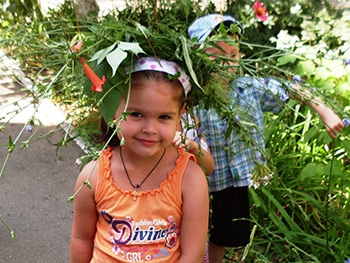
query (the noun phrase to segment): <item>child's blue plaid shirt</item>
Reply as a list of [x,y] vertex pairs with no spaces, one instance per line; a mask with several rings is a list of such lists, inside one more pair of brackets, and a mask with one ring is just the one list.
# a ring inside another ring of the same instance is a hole
[[[226,121],[218,116],[214,109],[205,110],[197,108],[195,112],[203,126],[205,136],[209,147],[215,161],[215,167],[214,171],[209,177],[209,187],[211,192],[219,191],[232,186],[236,187],[249,186],[248,179],[252,173],[255,166],[255,161],[264,162],[263,153],[265,148],[264,135],[264,125],[263,112],[269,111],[277,113],[282,105],[281,100],[284,101],[289,97],[287,92],[282,88],[282,84],[278,81],[266,79],[246,77],[242,77],[234,81],[228,94],[232,104],[232,114],[246,130],[241,132],[233,130],[229,137],[225,138],[228,126]],[[253,140],[255,144],[249,146],[241,134],[247,133]]]

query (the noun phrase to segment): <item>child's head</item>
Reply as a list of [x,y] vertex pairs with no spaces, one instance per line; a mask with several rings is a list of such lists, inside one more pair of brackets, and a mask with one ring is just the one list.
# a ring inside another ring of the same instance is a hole
[[182,97],[179,101],[183,107],[184,101],[191,89],[190,79],[182,68],[174,62],[161,59],[157,59],[153,57],[142,57],[137,59],[132,66],[132,69],[126,69],[127,73],[131,71],[131,84],[132,84],[138,81],[147,80],[161,81],[168,82],[175,90],[177,89]]
[[[238,41],[241,36],[244,32],[242,27],[234,17],[227,15],[214,14],[210,14],[202,17],[198,18],[189,26],[188,30],[188,34],[191,39],[197,38],[197,42],[203,42],[207,37],[216,33],[222,23],[226,28],[230,28],[231,24],[237,25],[237,30],[234,34],[229,31],[228,35],[233,41],[217,41],[216,46],[212,46],[204,50],[210,57],[210,59],[214,59],[217,57],[223,56],[239,60],[239,48]],[[229,64],[236,64],[236,62],[233,62]]]
[[214,33],[218,29],[221,24],[224,24],[225,27],[230,28],[230,25],[233,24],[237,26],[237,31],[236,33],[239,37],[244,34],[244,30],[242,26],[241,26],[235,18],[229,15],[214,14],[210,14],[198,18],[189,26],[188,30],[188,34],[191,40],[192,39],[197,38],[198,43],[199,42],[203,42],[210,34]]
[[[185,73],[176,63],[147,57],[149,58],[141,58],[135,61],[131,69],[127,69],[127,72],[131,71],[131,88],[130,97],[126,111],[132,113],[126,117],[126,121],[122,122],[121,127],[121,131],[126,140],[129,145],[136,145],[141,142],[150,146],[159,144],[163,147],[170,145],[173,139],[180,116],[180,112],[184,105],[187,94],[191,88],[189,78]],[[116,120],[123,113],[126,102],[123,98],[115,115]],[[110,145],[118,145],[120,142],[116,137]]]

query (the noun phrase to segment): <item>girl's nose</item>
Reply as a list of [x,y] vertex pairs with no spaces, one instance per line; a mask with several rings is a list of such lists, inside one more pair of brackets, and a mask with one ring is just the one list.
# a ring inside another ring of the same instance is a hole
[[152,120],[145,120],[144,125],[142,131],[144,133],[153,134],[157,132],[157,128],[156,121]]

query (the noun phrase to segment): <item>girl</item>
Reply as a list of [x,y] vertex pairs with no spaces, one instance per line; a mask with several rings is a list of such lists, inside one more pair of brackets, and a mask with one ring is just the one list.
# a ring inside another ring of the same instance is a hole
[[[195,262],[203,262],[207,234],[209,206],[207,182],[204,173],[195,162],[195,157],[181,149],[176,149],[172,144],[176,129],[181,117],[180,113],[186,96],[190,88],[189,79],[183,71],[173,62],[151,58],[141,58],[136,61],[131,74],[131,91],[128,103],[123,98],[115,115],[116,120],[122,115],[126,105],[126,112],[130,113],[121,124],[117,142],[114,139],[107,149],[103,151],[97,163],[93,161],[87,164],[79,175],[76,185],[76,191],[90,177],[91,189],[84,187],[76,196],[74,206],[74,215],[71,239],[71,263],[84,262]],[[178,78],[168,76],[177,74]],[[122,138],[125,143],[119,145]]]

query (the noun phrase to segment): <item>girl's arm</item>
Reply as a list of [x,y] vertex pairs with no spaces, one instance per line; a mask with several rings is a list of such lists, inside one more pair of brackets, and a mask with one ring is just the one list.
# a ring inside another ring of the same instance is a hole
[[[173,140],[173,145],[177,148],[181,147],[182,148],[196,156],[197,162],[201,167],[204,171],[206,175],[210,175],[214,170],[215,164],[212,155],[208,146],[204,135],[201,136],[200,139],[201,146],[195,141],[182,133],[183,132],[183,128],[180,121],[180,125],[177,127],[177,131]],[[195,115],[195,122],[198,126],[199,120]]]
[[92,257],[93,245],[96,229],[97,215],[96,208],[96,204],[94,200],[94,195],[97,178],[97,167],[95,167],[95,162],[91,162],[85,166],[79,175],[76,183],[75,190],[76,191],[82,186],[89,176],[91,174],[89,181],[91,185],[91,189],[85,185],[76,196],[74,202],[74,209],[73,222],[70,245],[70,263],[89,263]]
[[183,201],[182,212],[183,214],[180,233],[181,237],[181,256],[178,262],[181,263],[196,263],[203,262],[207,238],[209,210],[209,195],[206,177],[200,167],[194,163],[190,161],[184,175],[182,185],[182,195]]
[[183,134],[181,132],[177,131],[174,138],[173,143],[176,148],[180,147],[186,150],[186,151],[196,156],[197,162],[203,169],[206,175],[210,175],[213,172],[214,168],[214,160],[212,156],[209,148],[206,143],[205,137],[201,137],[201,148],[197,142],[189,138]]

